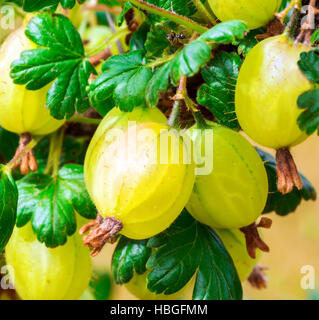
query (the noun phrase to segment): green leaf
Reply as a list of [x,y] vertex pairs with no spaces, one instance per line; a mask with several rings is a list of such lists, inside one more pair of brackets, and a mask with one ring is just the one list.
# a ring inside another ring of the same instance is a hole
[[152,25],[150,30],[147,34],[147,38],[145,44],[145,48],[147,51],[147,56],[153,57],[162,55],[165,49],[166,49],[170,46],[170,42],[167,38],[167,34],[171,31],[168,25],[168,21],[163,21],[163,22]]
[[273,156],[264,151],[257,148],[257,151],[262,159],[264,163],[268,178],[268,182],[269,188],[267,202],[263,213],[269,213],[273,211],[279,215],[284,216],[295,211],[300,204],[302,200],[316,200],[316,191],[312,185],[303,175],[299,173],[303,182],[303,187],[300,191],[296,188],[292,189],[294,190],[288,194],[284,195],[278,191],[277,187],[277,183],[276,162]]
[[232,260],[222,243],[215,233],[212,229],[199,223],[190,216],[185,209],[181,215],[169,229],[149,240],[148,246],[157,249],[147,263],[147,268],[153,269],[148,277],[148,288],[151,292],[170,294],[176,292],[188,283],[197,270],[196,282],[192,298],[200,300],[242,299],[242,287]]
[[199,248],[203,251],[201,258],[194,288],[193,295],[193,300],[237,300],[242,299],[242,287],[232,260],[221,241],[213,230],[207,227],[202,225],[202,234]]
[[[187,45],[169,62],[157,69],[147,87],[146,100],[149,106],[155,106],[157,105],[160,94],[165,92],[169,86],[170,78],[173,85],[177,85],[182,75],[189,77],[193,76],[199,72],[209,61],[211,57],[211,43],[229,44],[234,42],[238,39],[243,39],[245,34],[248,30],[245,23],[240,21],[231,21],[229,22],[221,23],[209,30],[196,40]],[[218,109],[226,108],[226,111],[221,110],[221,117],[227,117],[226,122],[230,127],[239,128],[237,121],[230,123],[232,119],[236,118],[233,112],[234,106],[224,106],[225,99],[234,100],[234,92],[225,92],[226,88],[221,94],[224,101],[218,101]],[[215,90],[206,85],[202,90],[200,99],[208,99],[211,95],[213,100],[219,99],[219,93]],[[232,77],[237,77],[238,73],[238,65],[236,70],[228,70],[222,71],[223,67],[221,64],[219,73],[225,73],[231,77],[228,81],[227,86],[234,90],[235,81]],[[232,56],[232,60],[240,66],[240,58],[237,56]],[[204,102],[210,105],[216,105],[216,101]],[[224,63],[217,60],[217,64]],[[227,110],[231,113],[226,114]],[[207,94],[208,89],[214,92],[209,91]],[[219,79],[221,82],[223,79]]]
[[93,106],[96,111],[103,117],[111,110],[115,107],[115,103],[113,97],[110,97],[105,100],[97,101],[96,102],[94,106]]
[[10,238],[15,225],[16,220],[18,197],[18,191],[15,182],[12,178],[10,173],[4,165],[0,165],[0,197],[1,201],[0,208],[0,255]]
[[15,153],[19,143],[19,136],[0,127],[0,163],[6,163],[10,161],[13,157]]
[[214,58],[210,62],[208,66],[202,70],[203,77],[206,83],[202,85],[198,91],[197,101],[202,105],[206,106],[214,115],[222,125],[226,126],[232,129],[239,130],[240,128],[235,112],[235,88],[240,67],[242,62],[239,56],[233,52],[229,53],[225,52],[217,52]]
[[220,23],[215,26],[200,36],[198,39],[208,42],[211,42],[219,44],[237,44],[237,41],[243,39],[249,30],[245,22],[238,20],[233,20],[222,23]]
[[118,284],[123,284],[129,282],[132,278],[135,272],[139,274],[143,274],[146,270],[146,263],[151,254],[151,249],[146,246],[147,240],[140,241],[132,240],[122,236],[119,241],[113,254],[112,261],[112,269],[113,277],[114,281]]
[[304,110],[298,118],[298,124],[301,130],[305,131],[309,136],[317,130],[319,136],[319,89],[315,89],[306,92],[299,96],[297,103],[299,108]]
[[23,10],[27,12],[31,12],[43,10],[48,9],[53,9],[53,12],[57,7],[60,2],[62,6],[62,7],[66,9],[71,9],[75,6],[76,2],[76,0],[23,0]]
[[145,65],[144,52],[143,50],[137,50],[121,55],[117,55],[110,58],[103,64],[101,73],[90,86],[89,95],[93,105],[96,106],[100,103],[110,98],[114,98],[115,105],[119,107],[122,111],[132,111],[134,107],[145,105],[145,92],[148,82],[152,76],[152,71],[144,66]]
[[156,6],[164,9],[169,11],[173,11],[178,14],[185,16],[189,16],[193,15],[196,11],[196,7],[194,5],[192,0],[147,0],[146,2],[150,3]]
[[38,45],[46,48],[40,48],[23,52],[20,59],[14,61],[11,66],[11,76],[16,84],[25,84],[27,89],[32,90],[37,90],[45,86],[54,81],[47,95],[47,106],[50,110],[51,115],[58,119],[69,118],[77,111],[81,114],[88,109],[90,105],[86,90],[90,75],[95,72],[94,67],[86,60],[84,60],[84,49],[81,38],[79,34],[68,18],[62,15],[58,15],[52,16],[47,13],[35,16],[28,24],[26,32],[27,37]]
[[266,33],[266,30],[263,28],[261,28],[250,31],[248,34],[243,40],[239,41],[238,49],[238,53],[239,55],[243,55],[245,57],[248,53],[258,42],[255,36]]
[[23,10],[26,12],[31,12],[48,9],[54,8],[54,11],[58,5],[59,1],[60,0],[23,0]]
[[158,103],[161,93],[165,93],[167,90],[169,86],[170,82],[170,76],[172,64],[173,63],[169,62],[158,68],[154,74],[147,87],[146,94],[146,101],[149,107],[156,107]]
[[181,52],[179,52],[175,58],[158,68],[156,70],[153,76],[147,85],[146,96],[146,101],[149,106],[153,107],[157,106],[161,94],[166,92],[171,83],[176,86],[182,75],[189,76],[195,75],[210,59],[211,51],[210,47],[204,42],[199,40],[195,40],[184,48]]
[[318,84],[319,82],[319,51],[315,49],[309,52],[304,52],[300,54],[300,59],[298,62],[299,67],[303,73],[307,76],[309,80]]
[[110,296],[111,292],[111,279],[109,274],[105,272],[94,270],[90,281],[89,288],[93,295],[96,300],[108,300]]
[[150,258],[147,264],[148,269],[153,269],[148,278],[148,288],[152,291],[158,293],[172,294],[183,288],[189,281],[197,270],[202,254],[199,246],[201,242],[197,222],[189,215],[184,213],[171,227],[159,235],[154,237],[149,240],[148,245],[153,248],[159,248]]
[[148,24],[144,22],[139,28],[137,31],[132,34],[130,41],[130,51],[139,50],[144,50],[145,52],[145,43],[149,28]]
[[39,241],[45,243],[47,247],[55,247],[59,245],[63,245],[67,240],[67,236],[71,236],[76,230],[76,221],[75,214],[77,213],[86,218],[91,219],[95,218],[96,214],[96,210],[85,188],[83,176],[83,166],[73,164],[69,164],[62,167],[59,171],[57,177],[53,177],[40,173],[33,173],[26,176],[18,182],[19,198],[18,205],[17,226],[22,227],[31,219],[33,229],[36,234]]
[[172,60],[171,77],[174,84],[177,85],[182,75],[190,77],[198,73],[203,66],[209,61],[211,54],[211,47],[205,42],[199,39],[198,39],[185,46],[183,50]]

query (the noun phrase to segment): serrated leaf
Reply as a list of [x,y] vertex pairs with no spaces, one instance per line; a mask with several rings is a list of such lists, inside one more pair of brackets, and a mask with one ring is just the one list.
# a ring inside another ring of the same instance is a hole
[[9,240],[15,225],[16,220],[18,197],[18,191],[15,182],[12,178],[10,173],[6,167],[0,164],[0,197],[1,201],[0,206],[0,255]]
[[317,130],[319,136],[319,89],[315,89],[306,92],[299,96],[297,102],[299,109],[306,109],[298,116],[298,124],[301,130],[305,131],[309,135],[313,133]]
[[242,299],[242,287],[232,260],[221,241],[213,230],[207,227],[202,225],[202,235],[200,239],[200,247],[203,252],[199,266],[193,293],[193,300],[237,300]]
[[146,266],[150,269],[153,269],[148,277],[148,288],[152,291],[158,293],[172,294],[183,288],[189,281],[195,273],[201,258],[202,253],[199,247],[200,242],[197,223],[189,214],[185,214],[180,217],[177,220],[169,229],[149,240],[148,245],[153,248],[158,248],[148,261]]
[[144,50],[137,50],[121,55],[117,55],[110,58],[103,64],[101,73],[90,86],[89,95],[93,105],[97,105],[102,102],[110,98],[114,98],[115,105],[119,107],[122,111],[131,111],[135,107],[145,105],[145,92],[148,82],[152,76],[152,71],[145,67]]
[[198,91],[197,99],[198,103],[207,107],[211,111],[221,124],[235,130],[239,130],[240,128],[235,112],[235,88],[240,67],[242,63],[241,59],[236,53],[218,52],[210,62],[209,65],[202,70],[203,77],[206,83],[202,85]]
[[273,211],[279,215],[284,216],[295,211],[303,199],[306,200],[316,200],[316,191],[312,185],[303,175],[299,173],[303,182],[303,187],[301,191],[296,188],[288,194],[284,195],[278,191],[277,187],[277,183],[276,162],[273,156],[262,150],[257,148],[257,151],[262,159],[267,173],[269,186],[267,202],[263,213],[269,213]]
[[122,236],[119,241],[115,250],[113,254],[112,261],[112,269],[113,277],[114,281],[118,284],[123,284],[129,282],[132,278],[135,272],[138,274],[143,274],[146,270],[146,263],[148,259],[151,254],[151,249],[146,246],[147,241],[145,240],[140,241],[132,240]]
[[173,63],[169,62],[158,68],[149,82],[146,92],[146,101],[149,107],[156,107],[158,103],[161,93],[165,93],[167,90],[169,86],[170,80],[170,76],[172,64]]
[[182,75],[189,77],[194,75],[198,73],[203,66],[209,61],[211,54],[211,47],[205,42],[199,39],[198,39],[185,46],[183,50],[179,53],[177,55],[172,61],[171,74],[172,81],[176,86]]
[[232,260],[222,243],[213,230],[210,228],[201,224],[192,218],[185,209],[180,216],[169,229],[149,240],[148,246],[158,249],[150,258],[147,264],[147,268],[153,269],[148,277],[148,289],[153,292],[170,294],[178,291],[190,280],[198,269],[193,295],[193,298],[199,300],[242,299],[242,287]]
[[82,58],[84,54],[84,49],[81,38],[70,20],[66,16],[58,14],[53,16],[47,13],[43,14],[39,14],[31,19],[27,25],[27,28],[25,32],[26,36],[32,41],[39,46],[46,47],[58,50],[64,55],[68,57]]
[[153,25],[150,30],[147,34],[147,36],[145,44],[145,48],[147,51],[147,56],[160,56],[162,55],[164,50],[170,46],[170,42],[167,38],[167,34],[168,30],[167,31],[166,21],[164,21],[164,22]]
[[199,40],[195,40],[190,44],[185,47],[182,51],[178,53],[176,57],[167,63],[158,68],[149,82],[146,91],[146,101],[149,107],[155,107],[158,103],[161,94],[166,92],[171,83],[176,86],[182,75],[191,76],[199,72],[200,69],[209,61],[211,53],[210,47],[204,42]]
[[92,219],[96,217],[96,210],[85,188],[83,176],[83,166],[73,164],[69,164],[62,167],[59,171],[57,177],[53,177],[40,173],[33,173],[26,176],[17,183],[19,192],[18,211],[16,223],[18,227],[22,227],[31,219],[33,229],[36,234],[39,241],[45,243],[47,247],[55,247],[59,245],[63,245],[67,240],[67,236],[71,236],[76,230],[76,221],[75,214],[78,213],[85,218]]
[[[240,21],[231,21],[229,22],[221,23],[209,30],[196,40],[187,45],[169,62],[165,65],[157,69],[147,88],[146,98],[148,105],[155,106],[157,105],[160,94],[166,91],[169,85],[169,77],[173,85],[177,85],[182,75],[189,77],[193,76],[199,72],[209,61],[211,57],[211,44],[213,43],[228,44],[233,43],[238,39],[242,39],[248,29],[245,23]],[[233,93],[228,92],[228,94],[233,100]],[[234,119],[234,114],[230,114],[229,117]],[[234,122],[233,126],[238,127],[238,123]],[[209,90],[209,88],[205,86],[202,90],[206,89]],[[205,93],[203,96],[207,96]]]
[[50,110],[51,115],[58,119],[69,118],[73,115],[75,111],[82,113],[88,109],[90,105],[86,90],[90,75],[95,72],[94,67],[86,60],[84,60],[84,49],[81,38],[79,34],[68,18],[62,15],[58,15],[52,16],[47,13],[35,16],[28,24],[26,35],[39,46],[46,47],[23,52],[20,59],[14,61],[11,66],[11,76],[16,84],[25,84],[27,89],[32,90],[37,90],[45,86],[54,81],[47,95],[47,106]]
[[156,6],[164,9],[170,11],[172,11],[178,14],[185,16],[189,16],[193,15],[196,11],[196,7],[194,5],[192,0],[147,0],[146,2],[150,3]]
[[200,36],[198,39],[209,42],[220,44],[236,44],[238,40],[244,39],[245,36],[249,30],[246,23],[244,21],[236,20],[232,20],[226,22],[220,23],[215,26]]
[[304,52],[300,54],[300,59],[298,62],[299,67],[302,72],[307,76],[310,81],[317,83],[319,83],[319,51],[317,50],[313,50],[309,52]]

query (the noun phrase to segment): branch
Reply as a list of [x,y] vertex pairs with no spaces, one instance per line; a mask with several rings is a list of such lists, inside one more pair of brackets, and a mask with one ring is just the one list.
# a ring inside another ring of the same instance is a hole
[[188,18],[158,7],[148,3],[141,0],[130,0],[130,2],[136,6],[142,9],[161,16],[179,24],[181,24],[188,28],[198,32],[198,33],[202,34],[209,30],[209,29]]

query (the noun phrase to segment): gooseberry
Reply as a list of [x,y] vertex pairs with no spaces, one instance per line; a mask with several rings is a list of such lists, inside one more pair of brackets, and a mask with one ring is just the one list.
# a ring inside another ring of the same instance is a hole
[[281,4],[282,0],[218,0],[207,0],[210,6],[217,18],[223,22],[231,20],[241,20],[245,21],[250,29],[255,29],[264,26],[273,19],[275,14],[278,10]]
[[312,87],[311,83],[303,74],[300,70],[297,64],[301,52],[310,50],[310,47],[302,44],[295,44],[284,35],[269,38],[256,45],[248,54],[240,70],[236,88],[235,101],[237,118],[242,128],[248,136],[258,143],[264,146],[276,149],[293,146],[299,144],[308,137],[306,133],[300,130],[297,123],[297,119],[302,110],[298,109],[297,102],[298,96]]
[[65,245],[54,248],[48,248],[42,243],[38,241],[32,229],[31,222],[22,228],[15,228],[12,236],[6,248],[6,262],[10,266],[9,271],[17,292],[22,299],[27,300],[77,300],[88,286],[91,275],[91,261],[88,248],[83,247],[80,236],[76,234],[70,237]]
[[[189,197],[194,183],[194,166],[186,156],[190,154],[186,144],[178,131],[174,130],[163,124],[152,122],[146,122],[129,127],[126,131],[120,130],[118,136],[114,138],[114,132],[100,130],[93,142],[102,141],[97,147],[90,147],[85,161],[85,179],[87,188],[91,197],[104,221],[100,221],[100,230],[96,231],[97,239],[104,244],[106,240],[114,236],[113,229],[131,239],[145,239],[155,235],[168,228],[181,212]],[[94,248],[94,234],[91,242],[85,243]],[[105,240],[98,231],[105,231]]]
[[35,45],[25,36],[24,32],[25,28],[21,27],[10,34],[1,46],[0,53],[0,75],[1,79],[0,84],[0,125],[7,130],[19,134],[27,132],[36,135],[43,135],[48,134],[58,129],[64,122],[64,121],[54,119],[46,107],[46,97],[48,90],[48,86],[42,89],[34,91],[28,90],[24,86],[14,84],[10,76],[10,66],[13,61],[20,58],[21,52],[25,50],[34,49]]
[[240,228],[251,224],[260,216],[266,203],[268,192],[268,184],[266,171],[261,159],[256,151],[250,143],[240,134],[230,129],[217,125],[209,129],[213,131],[213,139],[206,138],[207,130],[199,130],[195,126],[188,131],[194,143],[195,149],[203,150],[212,147],[214,152],[211,157],[205,160],[212,162],[212,170],[208,173],[197,175],[191,197],[186,207],[195,219],[214,228]]
[[126,130],[130,126],[140,123],[149,122],[156,122],[164,124],[166,123],[167,119],[163,113],[157,108],[146,108],[138,107],[134,108],[132,112],[122,112],[119,108],[114,108],[107,114],[99,125],[91,141],[87,151],[84,164],[85,180],[87,188],[89,192],[92,188],[91,184],[92,180],[91,178],[95,171],[96,164],[99,159],[100,155],[103,151],[108,145],[108,141],[104,140],[110,130],[115,129],[122,130]]

